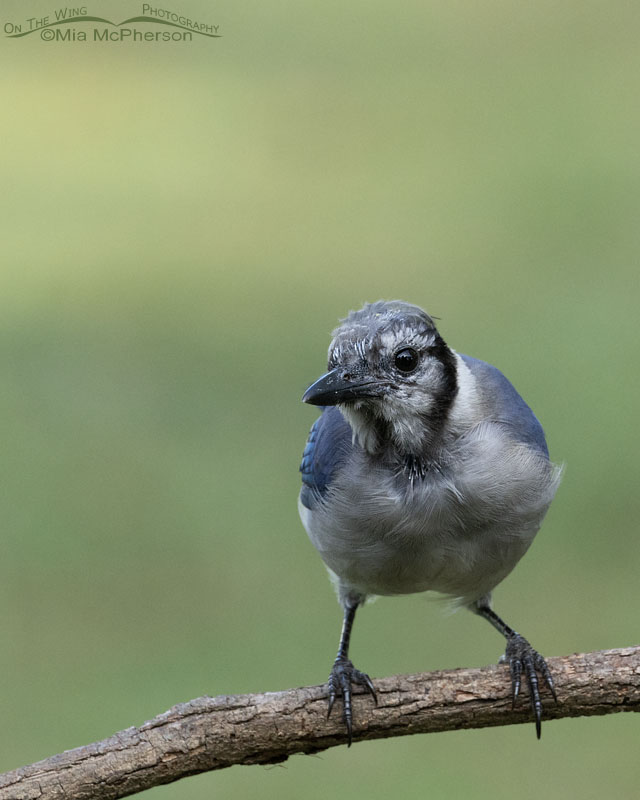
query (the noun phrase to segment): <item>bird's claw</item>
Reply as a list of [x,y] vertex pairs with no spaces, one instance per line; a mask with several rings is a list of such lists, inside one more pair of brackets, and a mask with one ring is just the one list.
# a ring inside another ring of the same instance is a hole
[[348,746],[352,744],[352,725],[353,721],[352,704],[352,684],[358,684],[364,687],[372,696],[377,706],[377,696],[372,681],[368,675],[356,669],[349,659],[336,659],[328,680],[328,710],[327,717],[329,717],[337,697],[341,695],[343,703],[343,720],[347,728]]
[[504,660],[509,664],[512,684],[512,707],[514,707],[521,687],[521,677],[524,672],[530,691],[531,703],[535,718],[537,739],[541,737],[542,702],[540,697],[538,673],[542,676],[554,699],[557,703],[557,696],[553,679],[545,660],[530,644],[524,637],[516,633],[514,633],[507,638],[507,645]]

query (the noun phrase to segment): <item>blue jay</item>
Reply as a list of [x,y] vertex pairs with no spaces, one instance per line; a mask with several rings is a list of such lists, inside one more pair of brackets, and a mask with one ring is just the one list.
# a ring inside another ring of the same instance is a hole
[[302,483],[298,506],[303,525],[329,571],[344,612],[339,648],[328,681],[328,714],[341,695],[349,745],[353,736],[352,684],[360,684],[377,700],[371,678],[354,667],[347,654],[355,613],[368,597],[434,591],[450,596],[490,622],[506,639],[505,659],[510,667],[513,705],[519,693],[523,672],[528,683],[538,739],[541,731],[542,710],[539,675],[557,701],[553,680],[543,657],[491,609],[491,590],[509,574],[531,543],[556,492],[562,470],[550,462],[543,429],[527,404],[498,369],[480,360],[456,353],[443,341],[431,317],[419,307],[400,301],[378,301],[351,312],[334,332],[329,351],[328,371],[306,390],[302,401],[323,407],[311,429],[301,463]]

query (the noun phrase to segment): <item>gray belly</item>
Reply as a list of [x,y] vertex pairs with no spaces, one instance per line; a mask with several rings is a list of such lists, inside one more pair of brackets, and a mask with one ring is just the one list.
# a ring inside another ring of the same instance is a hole
[[430,590],[457,597],[475,599],[487,593],[509,573],[528,548],[539,526],[539,520],[522,522],[515,530],[496,524],[489,526],[472,523],[466,526],[456,519],[438,520],[425,518],[418,520],[380,515],[368,525],[362,520],[349,526],[326,525],[326,520],[316,519],[308,526],[309,536],[329,569],[338,576],[342,584],[363,594],[391,595],[421,592]]
[[461,598],[469,602],[486,594],[510,572],[532,542],[555,492],[560,472],[545,459],[524,447],[514,450],[513,446],[504,459],[494,460],[489,469],[477,469],[478,459],[472,459],[474,469],[467,469],[462,461],[454,479],[440,472],[430,473],[424,481],[416,481],[415,486],[384,470],[374,471],[351,464],[349,474],[339,475],[325,498],[310,511],[301,506],[300,513],[311,540],[329,569],[338,577],[340,585],[363,594],[393,595],[431,590]]

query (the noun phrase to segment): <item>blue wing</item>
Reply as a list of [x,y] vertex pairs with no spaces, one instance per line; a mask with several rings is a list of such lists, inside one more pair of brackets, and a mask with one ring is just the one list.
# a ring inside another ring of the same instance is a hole
[[476,378],[490,412],[489,417],[497,422],[508,426],[516,439],[530,445],[548,457],[548,450],[543,429],[540,423],[533,412],[506,377],[495,367],[487,363],[465,355],[460,356]]
[[304,450],[300,467],[303,485],[301,491],[300,498],[303,505],[311,510],[316,502],[325,496],[336,471],[344,461],[352,447],[352,430],[337,407],[324,407],[321,415],[313,424]]

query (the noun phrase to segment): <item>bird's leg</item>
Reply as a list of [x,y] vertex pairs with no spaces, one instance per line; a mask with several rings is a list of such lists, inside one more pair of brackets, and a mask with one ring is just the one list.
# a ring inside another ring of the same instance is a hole
[[352,683],[360,684],[372,695],[377,705],[377,698],[373,684],[368,675],[356,669],[348,657],[348,652],[352,627],[359,602],[345,601],[344,606],[344,618],[338,651],[328,680],[329,695],[328,700],[328,717],[330,714],[337,696],[341,695],[343,703],[343,719],[346,725],[348,736],[348,746],[351,746],[352,738],[352,696],[351,689]]
[[531,703],[535,718],[537,739],[541,736],[542,703],[540,698],[538,673],[539,672],[557,703],[557,697],[553,679],[544,658],[536,651],[526,639],[511,628],[487,605],[476,603],[473,608],[478,614],[490,622],[506,639],[505,659],[508,663],[510,668],[512,687],[512,706],[514,706],[520,690],[522,673],[524,672],[530,689]]

